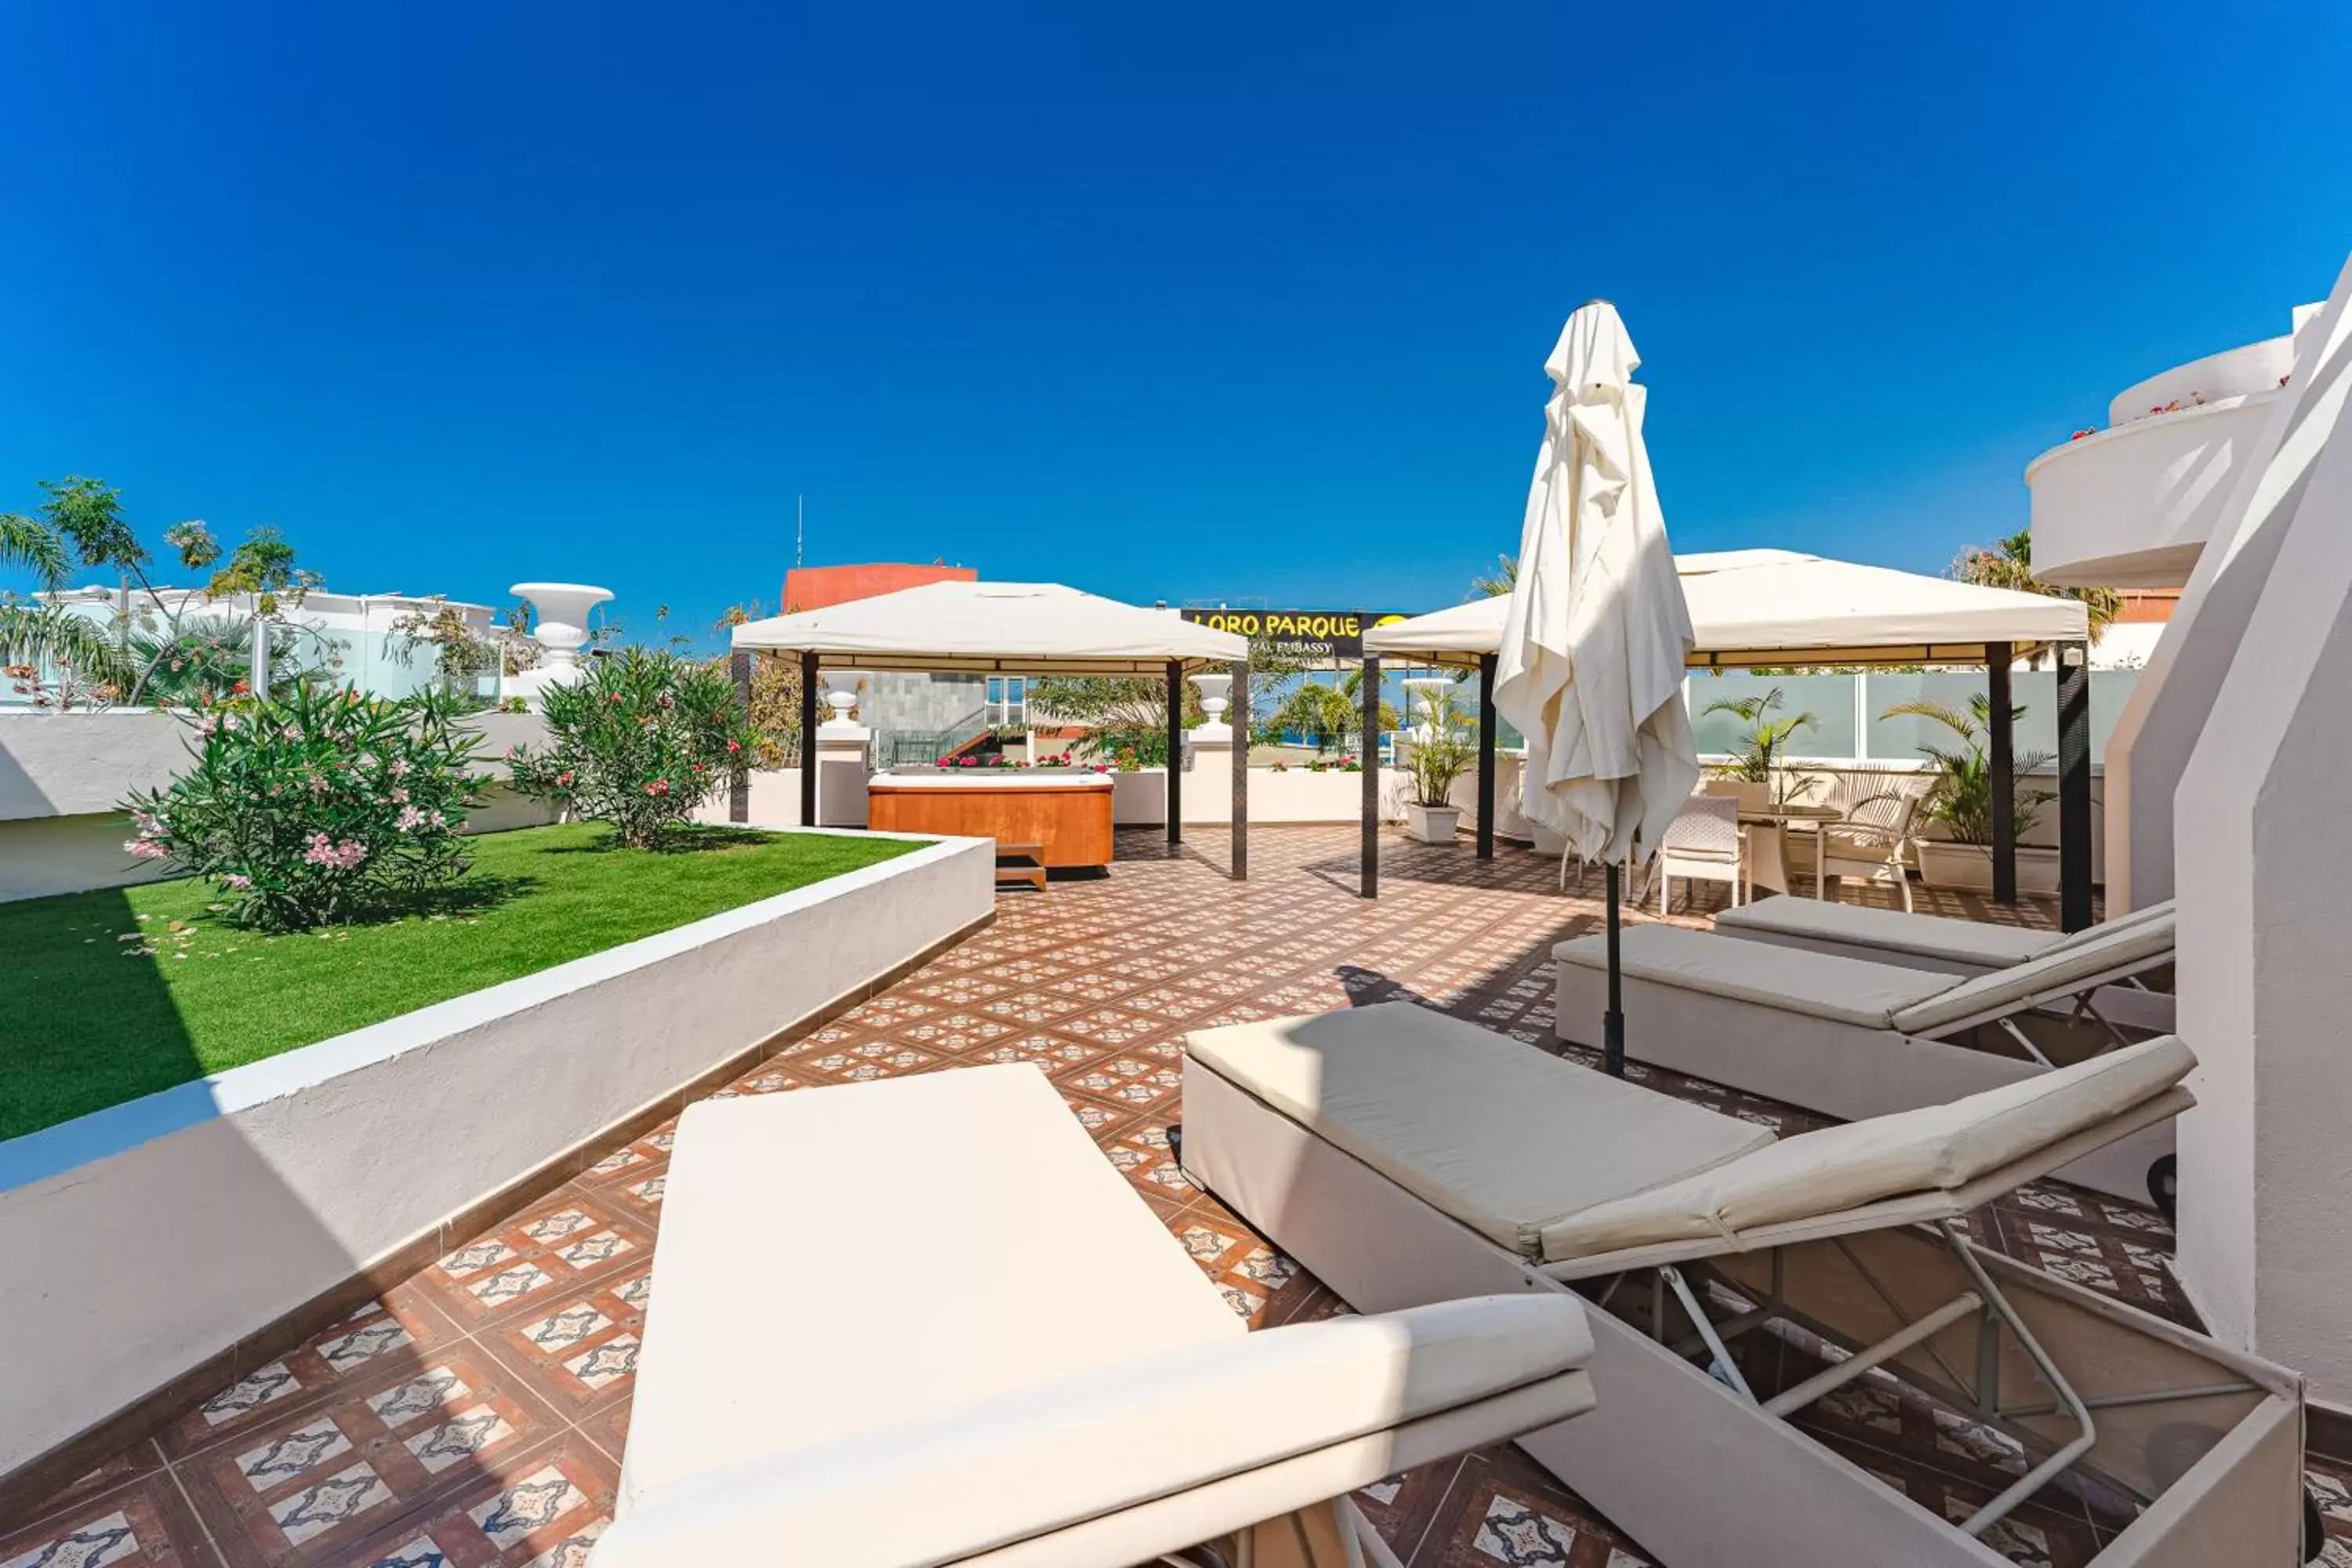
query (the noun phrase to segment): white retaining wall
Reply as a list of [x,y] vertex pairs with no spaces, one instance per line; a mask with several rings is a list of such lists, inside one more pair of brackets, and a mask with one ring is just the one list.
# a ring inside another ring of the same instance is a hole
[[950,838],[895,859],[0,1144],[0,1310],[9,1351],[0,1361],[0,1474],[12,1469],[187,1371],[703,1074],[991,914],[993,859],[984,840]]

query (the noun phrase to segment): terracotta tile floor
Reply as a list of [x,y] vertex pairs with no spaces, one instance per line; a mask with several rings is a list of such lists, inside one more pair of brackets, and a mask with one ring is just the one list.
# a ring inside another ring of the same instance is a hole
[[[669,1147],[667,1129],[616,1152],[579,1179],[438,1260],[364,1310],[172,1420],[15,1528],[0,1524],[0,1568],[96,1568],[105,1563],[577,1568],[609,1514],[622,1452]],[[1249,884],[1225,880],[1223,838],[1210,834],[1172,858],[1155,834],[1124,835],[1109,877],[1003,894],[996,924],[721,1093],[764,1093],[986,1062],[1034,1060],[1234,1308],[1260,1326],[1337,1312],[1331,1294],[1181,1176],[1168,1154],[1182,1033],[1191,1026],[1416,996],[1541,1048],[1553,1048],[1549,946],[1599,921],[1597,899],[1559,893],[1553,864],[1507,848],[1496,862],[1391,839],[1378,902],[1357,899],[1354,828],[1286,828],[1255,833]],[[1413,1565],[1570,1564],[1577,1568],[1641,1568],[1651,1557],[1507,1446],[1398,1478],[1363,1493],[1362,1505],[1400,1554]],[[1806,1419],[1818,1435],[1932,1510],[1965,1513],[2015,1461],[2002,1436],[1865,1381],[1822,1403]],[[2153,1212],[2051,1184],[1974,1215],[1978,1238],[2050,1270],[2159,1312],[2176,1312],[2163,1267],[2172,1237]],[[2020,1564],[2082,1563],[2121,1519],[2106,1498],[2052,1488],[2012,1519],[1994,1543]],[[1661,1073],[1654,1087],[1792,1131],[1816,1123],[1802,1112]],[[1812,1352],[1803,1342],[1755,1337],[1741,1354],[1750,1380],[1780,1384],[1806,1373]],[[2352,1472],[2322,1466],[2313,1473],[2336,1533],[2330,1561],[2352,1566]],[[1984,900],[1929,894],[1923,910],[1995,919]],[[2029,905],[2005,918],[2048,925],[2051,910]]]

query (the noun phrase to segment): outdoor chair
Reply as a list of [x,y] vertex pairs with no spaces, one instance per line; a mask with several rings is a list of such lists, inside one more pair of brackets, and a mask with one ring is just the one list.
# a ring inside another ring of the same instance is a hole
[[[1784,899],[1748,903],[1717,914],[1712,927],[1717,933],[1776,945],[1965,976],[1984,974],[2110,936],[2135,922],[2170,918],[2175,905],[2170,899],[2072,934],[1980,921],[1810,900]],[[2119,1022],[2161,1033],[2172,1030],[2174,1011],[2168,975],[2134,975],[2096,996],[2102,1014]]]
[[1668,913],[1672,881],[1678,877],[1687,881],[1708,880],[1728,884],[1730,904],[1741,903],[1743,858],[1738,799],[1696,795],[1681,804],[1663,837],[1651,870],[1658,891],[1658,911],[1662,919]]
[[[1959,1220],[1971,1210],[2183,1110],[2193,1056],[2169,1037],[1942,1106],[1790,1137],[1609,1077],[1411,1003],[1210,1029],[1188,1037],[1183,1168],[1357,1310],[1378,1312],[1474,1290],[1576,1296],[1587,1301],[1601,1407],[1581,1421],[1522,1436],[1517,1445],[1664,1562],[1761,1568],[1901,1563],[1906,1568],[2004,1568],[2002,1521],[2047,1485],[2103,1489],[2126,1521],[2095,1561],[2156,1568],[2301,1562],[2303,1388],[2296,1374],[1974,1245]],[[1855,1384],[1930,1405],[1938,1424],[2016,1455],[1954,1518],[1923,1507],[1788,1418]]]
[[[2035,1078],[2134,1043],[2147,1033],[2106,1015],[2099,999],[2134,977],[2170,966],[2174,957],[2174,921],[2164,913],[2104,928],[2026,961],[1972,978],[1655,924],[1622,932],[1621,970],[1628,1054],[1647,1062],[1849,1121],[1910,1110]],[[1555,1029],[1563,1039],[1596,1046],[1607,987],[1605,946],[1593,936],[1556,945]],[[2148,1198],[2158,1164],[2172,1153],[2171,1128],[2158,1125],[2132,1139],[2110,1141],[2066,1179],[2136,1199]]]
[[1914,908],[1908,872],[1916,855],[1912,847],[1913,825],[1920,798],[1908,793],[1891,792],[1866,796],[1851,806],[1843,819],[1827,826],[1821,837],[1822,875],[1831,879],[1853,878],[1872,882],[1890,882],[1899,889],[1906,913]]
[[[593,1568],[741,1563],[821,1568],[1034,1567],[1155,1563],[1216,1568],[1395,1568],[1397,1561],[1346,1498],[1389,1475],[1580,1415],[1593,1407],[1587,1314],[1575,1299],[1507,1293],[1253,1333],[1131,1184],[1104,1158],[1038,1068],[1019,1063],[690,1106],[676,1137],[614,1522],[592,1552]],[[977,1180],[942,1183],[922,1152],[949,1149],[977,1165]],[[1007,1216],[1063,1259],[1045,1279],[1034,1246],[1008,1245]]]

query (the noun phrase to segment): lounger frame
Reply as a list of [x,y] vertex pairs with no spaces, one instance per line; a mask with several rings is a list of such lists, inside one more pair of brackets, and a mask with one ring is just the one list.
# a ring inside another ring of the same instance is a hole
[[[2014,1169],[1956,1193],[1759,1230],[1738,1242],[1685,1242],[1539,1268],[1456,1221],[1195,1060],[1186,1064],[1184,1163],[1188,1173],[1360,1310],[1380,1310],[1473,1292],[1571,1289],[1568,1275],[1586,1285],[1596,1352],[1589,1366],[1600,1405],[1587,1416],[1517,1439],[1524,1449],[1667,1563],[1739,1563],[1743,1568],[1815,1568],[1822,1563],[1902,1563],[1907,1568],[2002,1568],[2008,1560],[1951,1522],[1933,1516],[1762,1405],[1741,1397],[1606,1305],[1608,1275],[1645,1294],[1643,1271],[1685,1265],[1723,1272],[1753,1300],[1780,1268],[1784,1300],[1829,1247],[1899,1254],[1922,1283],[1925,1310],[1982,1277],[2038,1334],[2061,1319],[2068,1338],[2098,1337],[2102,1352],[2072,1373],[2093,1418],[2160,1408],[2220,1434],[2096,1559],[2098,1568],[2192,1568],[2223,1562],[2273,1568],[2300,1562],[2303,1392],[2294,1374],[1916,1223],[1941,1219],[2018,1177]],[[1996,1379],[1994,1418],[2063,1443],[2063,1415],[2033,1414],[2012,1375]],[[1889,1357],[1890,1370],[1916,1381],[1923,1352],[1914,1346]],[[2140,1114],[2168,1117],[2181,1102],[2168,1096]],[[2130,1470],[2093,1447],[2096,1468]],[[2046,1152],[2063,1161],[2081,1141]]]
[[[2035,1077],[2050,1069],[2047,1057],[2002,1055],[1954,1038],[1981,1026],[2000,1024],[2050,1005],[2082,1004],[2085,1023],[2126,1044],[2091,1001],[2104,988],[2171,961],[2169,953],[2145,962],[2118,964],[2048,992],[2035,993],[1916,1035],[1889,1027],[1872,1027],[1630,975],[1622,976],[1627,1053],[1631,1058],[1851,1121],[1935,1105]],[[2142,1203],[2148,1201],[2148,1173],[2157,1161],[2175,1151],[2169,1122],[2105,1145],[2055,1173],[2060,1178]],[[1595,1047],[1607,984],[1603,971],[1556,958],[1555,1029],[1559,1037],[1581,1046]]]

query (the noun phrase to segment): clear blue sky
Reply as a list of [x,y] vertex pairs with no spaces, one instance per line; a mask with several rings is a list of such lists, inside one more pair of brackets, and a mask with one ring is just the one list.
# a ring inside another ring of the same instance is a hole
[[1588,296],[1615,299],[1648,363],[1654,459],[1677,549],[1782,544],[1927,570],[2024,519],[2021,469],[2139,376],[2286,327],[2290,305],[2323,295],[2352,243],[2352,8],[2337,5],[344,5],[26,0],[0,8],[8,143],[0,170],[0,510],[33,505],[36,478],[91,472],[117,483],[147,529],[200,515],[226,535],[274,521],[335,587],[488,599],[530,576],[608,584],[633,632],[662,601],[696,631],[735,599],[776,598],[796,491],[808,495],[810,563],[947,557],[999,578],[1050,578],[1136,600],[1256,596],[1279,605],[1436,608],[1517,534],[1558,324]]

